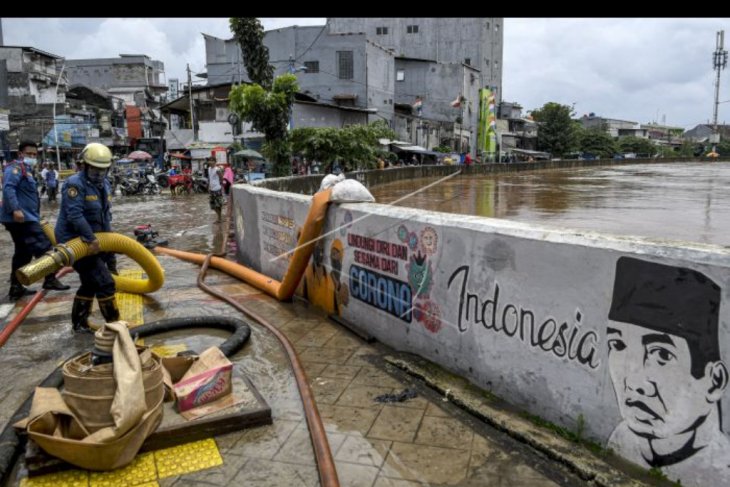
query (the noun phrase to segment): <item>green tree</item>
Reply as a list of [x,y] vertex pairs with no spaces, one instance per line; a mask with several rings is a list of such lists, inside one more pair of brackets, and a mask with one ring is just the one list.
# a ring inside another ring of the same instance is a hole
[[671,157],[679,157],[679,152],[672,147],[668,146],[658,146],[657,148],[658,154],[659,152],[660,157],[666,158]]
[[614,139],[610,135],[600,128],[592,128],[583,130],[578,133],[578,138],[579,150],[582,152],[592,154],[601,158],[611,158],[617,151],[617,145]]
[[277,176],[285,176],[291,173],[289,144],[288,139],[288,124],[295,93],[299,90],[296,77],[292,73],[273,78],[274,69],[269,63],[268,48],[263,45],[263,28],[257,18],[230,18],[230,27],[242,51],[244,64],[249,77],[253,83],[249,85],[242,85],[232,88],[230,95],[230,110],[240,116],[244,120],[251,122],[253,129],[264,134],[265,140],[262,151],[266,157],[274,162],[273,172]]
[[632,136],[620,137],[618,143],[621,151],[625,153],[634,153],[651,157],[657,152],[657,148],[649,139]]
[[257,18],[230,18],[230,25],[231,30],[240,47],[243,54],[243,61],[247,71],[250,80],[268,90],[272,88],[274,68],[269,63],[269,49],[263,44],[264,34],[264,29],[260,22]]
[[678,157],[695,157],[697,150],[697,144],[685,140],[679,148],[675,155]]
[[577,149],[577,141],[575,125],[571,118],[573,114],[571,107],[553,102],[548,102],[540,108],[532,111],[533,120],[539,123],[537,144],[539,150],[546,151],[550,153],[554,156],[560,157]]
[[724,138],[722,139],[721,139],[720,143],[716,145],[716,152],[717,152],[722,156],[729,156],[730,154],[730,139],[726,139]]
[[290,136],[292,151],[310,159],[315,159],[328,164],[335,161],[339,161],[346,165],[347,169],[366,168],[374,167],[380,151],[378,139],[383,138],[394,139],[395,134],[384,121],[377,121],[368,125],[351,125],[343,128],[321,127],[306,127],[294,129]]

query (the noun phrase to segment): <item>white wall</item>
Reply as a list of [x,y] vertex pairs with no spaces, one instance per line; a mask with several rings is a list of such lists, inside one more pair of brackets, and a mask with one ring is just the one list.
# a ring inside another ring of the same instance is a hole
[[[577,234],[503,220],[448,214],[374,204],[332,205],[324,231],[338,230],[324,240],[324,259],[318,264],[310,261],[306,281],[308,299],[354,324],[396,349],[416,353],[466,377],[478,385],[531,412],[575,431],[580,416],[584,418],[585,434],[647,468],[640,453],[651,452],[648,441],[626,427],[644,428],[682,446],[690,435],[676,433],[691,423],[698,452],[663,469],[671,479],[681,478],[683,485],[728,485],[730,442],[721,429],[716,407],[720,401],[727,412],[730,405],[730,392],[720,376],[718,388],[713,386],[711,374],[698,379],[689,374],[690,357],[686,338],[635,324],[609,321],[608,314],[622,299],[623,286],[613,296],[619,258],[641,268],[657,265],[683,276],[703,276],[719,285],[719,338],[707,342],[719,346],[720,358],[730,362],[730,248],[702,245],[678,247],[645,240],[594,234]],[[310,197],[242,185],[234,188],[236,230],[241,262],[280,280],[286,268],[287,259],[271,260],[295,245],[295,236],[308,211]],[[708,298],[700,292],[687,308],[695,318],[708,312]],[[664,326],[658,317],[694,292],[689,290],[677,302],[669,302],[648,319]],[[695,325],[669,323],[706,337]],[[721,376],[722,364],[713,358],[707,366]],[[313,280],[310,273],[326,269],[327,279]],[[651,272],[649,277],[663,286],[665,277]],[[609,328],[619,329],[623,335],[609,334]],[[673,337],[673,347],[666,344],[663,337]],[[699,428],[694,420],[707,415]],[[342,272],[332,272],[339,261]],[[657,449],[668,445],[657,439]],[[609,358],[609,338],[614,348]]]

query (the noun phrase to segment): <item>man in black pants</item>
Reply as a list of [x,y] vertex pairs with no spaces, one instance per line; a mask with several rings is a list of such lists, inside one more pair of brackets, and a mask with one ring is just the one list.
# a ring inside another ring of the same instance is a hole
[[[13,240],[15,249],[12,260],[11,285],[8,295],[11,300],[16,300],[27,294],[35,292],[26,288],[19,282],[15,274],[17,270],[30,262],[34,256],[38,257],[53,248],[51,243],[43,232],[39,223],[40,219],[40,200],[38,194],[36,182],[33,176],[33,168],[36,164],[38,151],[35,143],[25,141],[19,145],[18,158],[6,166],[4,173],[2,207],[0,214],[0,221],[10,233]],[[57,280],[54,274],[50,274],[46,278],[42,288],[49,290],[66,290],[71,288]]]
[[75,262],[73,267],[79,275],[81,283],[73,303],[71,318],[74,332],[92,332],[87,322],[95,297],[101,312],[107,322],[118,321],[119,313],[115,299],[115,284],[110,271],[111,262],[108,254],[100,253],[100,243],[93,232],[111,232],[111,186],[106,177],[112,158],[110,150],[100,143],[89,143],[82,152],[82,169],[68,179],[62,190],[61,206],[55,230],[58,242],[63,243],[78,237],[89,245],[89,252],[87,256]]

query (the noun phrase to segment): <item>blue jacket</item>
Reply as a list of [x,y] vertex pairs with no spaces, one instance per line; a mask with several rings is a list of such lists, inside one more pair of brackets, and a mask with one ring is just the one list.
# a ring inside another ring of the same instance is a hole
[[0,222],[6,223],[14,221],[13,216],[13,212],[17,210],[22,210],[25,217],[25,221],[33,221],[38,222],[40,219],[40,200],[38,194],[36,182],[31,172],[25,164],[19,161],[13,161],[5,168],[3,178],[3,187],[2,210],[0,213]]
[[100,231],[111,232],[111,186],[106,178],[102,189],[100,189],[87,180],[84,172],[79,172],[68,178],[63,186],[62,191],[61,207],[55,229],[55,233],[58,243],[66,242],[76,237],[80,237],[84,242],[92,242],[95,238],[93,233]]

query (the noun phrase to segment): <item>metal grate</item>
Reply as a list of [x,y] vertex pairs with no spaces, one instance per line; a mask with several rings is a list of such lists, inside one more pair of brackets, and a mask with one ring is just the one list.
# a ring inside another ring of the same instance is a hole
[[338,74],[339,79],[353,79],[354,77],[353,55],[353,51],[337,51],[336,54],[337,54]]

